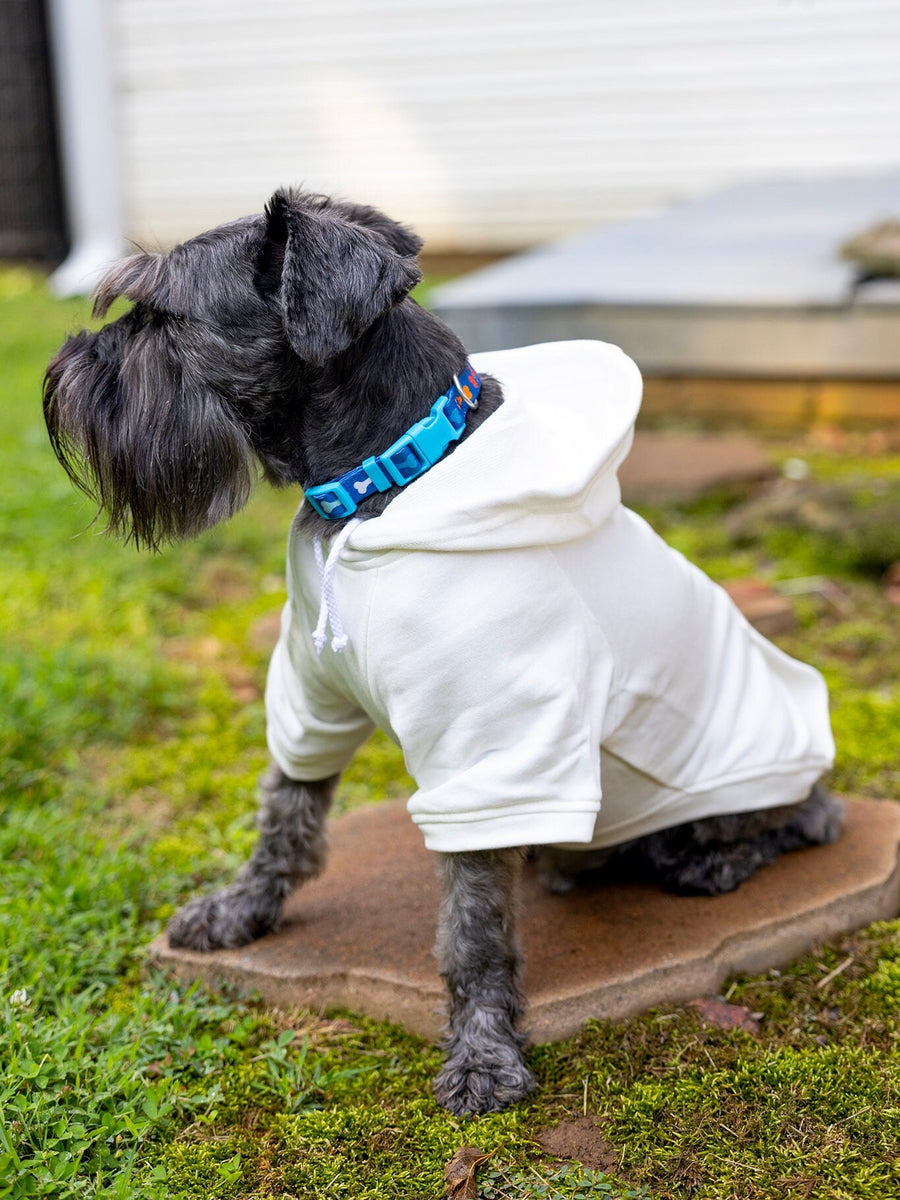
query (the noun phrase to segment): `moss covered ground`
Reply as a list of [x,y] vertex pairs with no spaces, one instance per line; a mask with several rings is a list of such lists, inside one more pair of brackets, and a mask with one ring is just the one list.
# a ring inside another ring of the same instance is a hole
[[[283,600],[283,541],[297,496],[260,489],[245,514],[190,544],[147,557],[106,540],[52,458],[41,422],[39,389],[43,366],[66,332],[87,322],[86,304],[51,302],[40,279],[20,270],[0,271],[0,589],[0,1197],[261,1197],[432,1198],[444,1195],[443,1169],[460,1145],[478,1146],[489,1156],[476,1173],[481,1196],[879,1199],[900,1193],[900,922],[886,923],[821,948],[780,973],[731,981],[728,999],[760,1014],[758,1033],[707,1027],[688,1009],[660,1011],[623,1024],[591,1023],[573,1040],[529,1052],[542,1089],[532,1101],[505,1114],[459,1122],[437,1108],[428,1088],[438,1052],[394,1028],[344,1014],[283,1013],[185,988],[145,969],[142,949],[189,894],[229,877],[252,845],[255,782],[264,765],[262,691],[267,653],[259,628]],[[839,587],[800,589],[798,630],[780,642],[825,671],[832,689],[839,755],[833,781],[840,789],[900,800],[900,608],[889,603],[880,575],[900,554],[900,444],[862,434],[828,441],[807,437],[769,445],[774,462],[799,458],[806,466],[802,503],[765,507],[734,493],[646,513],[673,543],[719,578],[750,574],[772,579],[827,578]],[[397,750],[379,737],[364,748],[342,785],[341,805],[366,803],[409,788]],[[593,1115],[604,1151],[601,1163],[556,1160],[539,1142],[542,1129]]]

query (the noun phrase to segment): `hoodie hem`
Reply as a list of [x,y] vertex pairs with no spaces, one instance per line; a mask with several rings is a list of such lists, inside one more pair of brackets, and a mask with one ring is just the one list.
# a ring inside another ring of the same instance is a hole
[[602,828],[602,810],[587,848],[578,838],[556,843],[560,847],[574,850],[610,848],[679,825],[712,817],[736,815],[794,804],[806,799],[813,786],[832,766],[831,760],[809,758],[790,771],[783,764],[773,765],[766,773],[701,790],[664,789],[660,802],[651,809],[641,808],[633,821],[621,822],[614,827]]
[[580,848],[587,848],[593,837],[598,810],[596,806],[589,809],[559,812],[536,812],[522,811],[486,816],[481,813],[461,814],[457,820],[434,820],[428,815],[413,814],[413,819],[423,833],[426,849],[446,853],[499,849],[522,846],[555,844],[562,840],[580,844]]

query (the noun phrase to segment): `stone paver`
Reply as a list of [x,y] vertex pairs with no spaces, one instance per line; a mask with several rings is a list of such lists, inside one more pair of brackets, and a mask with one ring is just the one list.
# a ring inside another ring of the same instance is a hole
[[[838,844],[790,854],[762,871],[733,894],[717,898],[669,896],[646,884],[619,883],[580,888],[566,897],[545,893],[529,869],[524,885],[522,931],[527,960],[528,1025],[535,1040],[552,1040],[572,1034],[589,1016],[619,1019],[656,1005],[669,1005],[714,992],[730,973],[755,972],[782,965],[817,941],[896,914],[900,900],[900,806],[889,802],[851,800],[846,830]],[[433,862],[402,803],[387,803],[349,813],[332,822],[332,851],[327,872],[291,897],[282,929],[247,948],[206,955],[170,949],[164,935],[151,946],[151,958],[186,980],[201,979],[214,986],[226,982],[282,1007],[345,1008],[392,1020],[423,1036],[436,1037],[440,1027],[441,987],[432,953],[438,894]]]
[[683,500],[695,499],[718,487],[759,481],[771,477],[776,473],[758,440],[748,436],[707,434],[685,435],[649,430],[637,430],[630,453],[618,471],[624,502]]
[[758,580],[745,578],[725,582],[723,587],[737,607],[754,627],[766,637],[770,638],[795,630],[797,623],[796,615],[791,601],[774,590],[770,585]]

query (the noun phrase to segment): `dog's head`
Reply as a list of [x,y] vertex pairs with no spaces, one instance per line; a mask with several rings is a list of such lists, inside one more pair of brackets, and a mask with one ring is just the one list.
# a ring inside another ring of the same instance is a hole
[[408,295],[421,276],[415,260],[422,243],[414,234],[374,209],[292,191],[278,191],[261,214],[220,226],[163,254],[138,253],[116,265],[103,280],[96,295],[95,316],[103,317],[119,296],[132,301],[131,310],[96,333],[81,332],[67,341],[47,368],[43,408],[54,451],[72,479],[98,502],[113,532],[148,547],[194,534],[232,515],[246,503],[259,462],[273,483],[303,482],[303,397],[327,368]]

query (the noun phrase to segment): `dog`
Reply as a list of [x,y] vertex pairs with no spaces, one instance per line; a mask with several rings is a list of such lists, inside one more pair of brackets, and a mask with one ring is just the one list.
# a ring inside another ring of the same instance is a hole
[[523,1056],[521,960],[515,933],[516,882],[529,846],[546,885],[559,892],[615,860],[650,872],[670,889],[718,895],[786,851],[836,839],[843,810],[819,783],[833,756],[824,683],[750,630],[722,592],[620,505],[615,470],[628,448],[641,391],[638,371],[621,352],[600,343],[564,343],[469,358],[457,336],[409,296],[420,277],[417,235],[373,208],[285,188],[272,196],[264,212],[222,225],[162,254],[138,253],[113,266],[96,293],[96,317],[122,296],[132,308],[97,332],[80,332],[65,343],[47,369],[43,406],[52,447],[73,481],[95,498],[113,533],[153,550],[226,520],[246,503],[259,468],[270,483],[306,491],[289,539],[289,599],[266,690],[272,767],[262,782],[258,844],[233,885],[190,902],[169,923],[170,943],[202,950],[243,945],[275,929],[287,894],[324,868],[326,818],[340,771],[376,723],[399,741],[419,788],[409,807],[437,858],[443,889],[436,947],[449,1005],[444,1063],[434,1083],[438,1101],[456,1115],[498,1110],[525,1097],[536,1084]]

